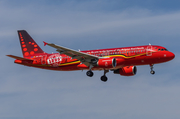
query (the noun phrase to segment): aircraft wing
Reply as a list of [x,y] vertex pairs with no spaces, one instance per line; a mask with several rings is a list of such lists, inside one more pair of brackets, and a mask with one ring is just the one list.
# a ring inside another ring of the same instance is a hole
[[89,66],[89,63],[94,59],[99,59],[99,57],[97,56],[92,55],[78,51],[74,50],[64,47],[51,43],[48,43],[44,42],[44,45],[48,45],[52,47],[57,49],[56,52],[57,50],[60,54],[64,54],[69,56],[73,58],[71,59],[77,59],[81,61],[81,62],[87,66]]

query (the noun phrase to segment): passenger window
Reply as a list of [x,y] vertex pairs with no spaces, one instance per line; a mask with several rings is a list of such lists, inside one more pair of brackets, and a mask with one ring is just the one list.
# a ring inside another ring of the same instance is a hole
[[161,49],[161,51],[164,51],[164,49]]

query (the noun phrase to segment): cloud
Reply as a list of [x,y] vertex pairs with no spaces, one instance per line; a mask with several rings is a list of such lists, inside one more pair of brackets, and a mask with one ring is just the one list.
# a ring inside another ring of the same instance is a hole
[[[175,84],[167,85],[169,84],[164,85],[164,80],[169,80],[169,77],[162,79],[160,75],[154,78],[144,75],[139,75],[132,78],[125,78],[118,76],[113,76],[109,74],[109,82],[105,84],[99,80],[99,76],[96,75],[93,79],[87,79],[87,77],[81,73],[77,72],[73,72],[63,73],[57,72],[57,73],[46,71],[42,71],[35,72],[32,68],[30,73],[31,77],[26,79],[20,78],[13,81],[7,82],[5,86],[9,89],[14,90],[22,93],[12,93],[9,97],[3,96],[7,101],[2,105],[1,110],[4,105],[10,104],[10,106],[6,106],[5,110],[0,112],[4,112],[4,116],[8,118],[9,113],[5,111],[7,110],[11,111],[11,116],[27,117],[25,116],[34,117],[52,117],[50,116],[59,117],[59,116],[68,117],[83,118],[89,115],[89,118],[97,117],[102,118],[107,118],[111,117],[116,118],[122,117],[131,118],[137,118],[141,117],[152,118],[152,117],[156,118],[161,117],[168,118],[173,116],[174,118],[178,117],[178,109],[179,95],[176,94],[176,91],[179,90],[179,86]],[[59,77],[63,77],[63,79],[57,77],[60,75]],[[17,106],[15,111],[14,106]],[[72,75],[66,75],[70,73]],[[173,111],[170,109],[175,109]],[[8,85],[12,84],[13,86]]]
[[[33,4],[31,3],[22,7],[14,7],[10,8],[6,6],[1,5],[1,15],[2,17],[1,22],[4,23],[1,27],[1,36],[3,37],[1,40],[13,35],[17,32],[14,32],[19,29],[25,29],[38,41],[46,40],[47,41],[52,42],[69,47],[79,48],[81,46],[74,47],[74,41],[79,41],[86,45],[90,44],[88,49],[93,48],[115,47],[131,45],[139,45],[139,41],[141,43],[140,45],[148,44],[148,43],[161,45],[161,44],[166,46],[167,42],[172,47],[173,45],[171,41],[176,42],[179,36],[179,16],[180,12],[178,11],[173,12],[169,13],[164,12],[160,13],[155,13],[148,9],[142,8],[129,8],[118,11],[113,12],[95,11],[88,10],[82,11],[76,9],[76,5],[78,9],[79,4],[71,1],[72,2],[64,2],[59,5],[63,7],[50,5],[50,6],[45,5],[39,6],[39,4]],[[107,42],[111,41],[111,44],[116,44],[116,46],[103,43],[103,45],[99,45],[102,41]],[[82,6],[87,7],[93,4],[86,4],[90,2],[81,2]],[[69,8],[69,4],[71,6],[75,5],[74,9],[66,9]],[[80,49],[85,49],[86,47],[82,46]],[[166,42],[162,42],[162,40],[166,40]],[[178,45],[174,46],[178,48]],[[68,43],[65,41],[69,41]]]

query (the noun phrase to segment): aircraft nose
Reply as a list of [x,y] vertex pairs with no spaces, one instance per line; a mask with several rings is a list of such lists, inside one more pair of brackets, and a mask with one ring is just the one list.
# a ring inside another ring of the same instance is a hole
[[174,59],[175,55],[174,53],[170,52],[167,54],[167,56],[170,60]]

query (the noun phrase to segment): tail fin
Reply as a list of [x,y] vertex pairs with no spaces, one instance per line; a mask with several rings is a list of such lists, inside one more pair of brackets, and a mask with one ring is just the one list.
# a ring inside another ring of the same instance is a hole
[[25,57],[29,57],[27,56],[33,55],[37,53],[44,53],[44,52],[32,38],[25,30],[19,30],[18,33],[21,46],[23,55]]

